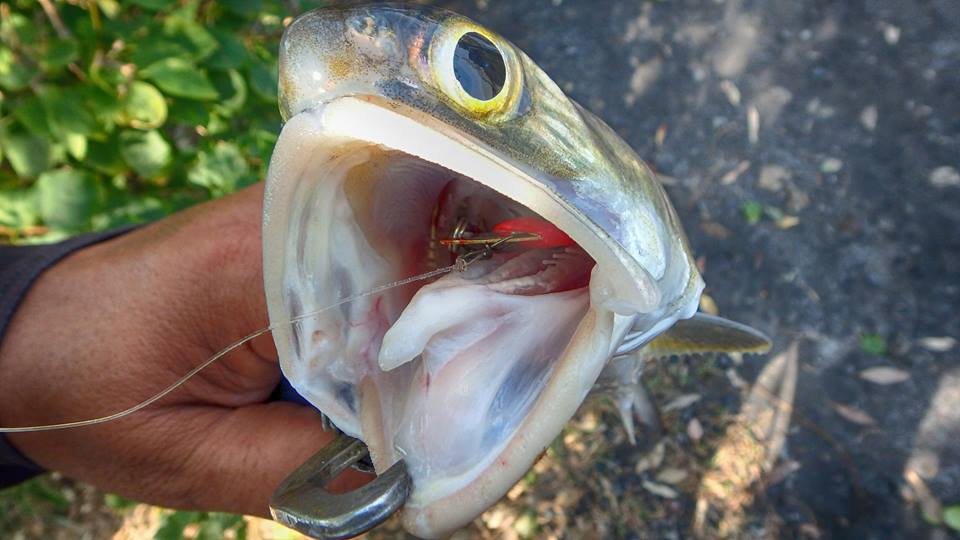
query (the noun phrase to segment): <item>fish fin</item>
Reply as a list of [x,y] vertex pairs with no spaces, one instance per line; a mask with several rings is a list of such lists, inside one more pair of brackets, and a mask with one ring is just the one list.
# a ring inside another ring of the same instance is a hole
[[659,416],[659,412],[642,381],[617,387],[614,398],[616,406],[630,443],[636,446],[635,419],[657,432],[662,432],[662,424]]
[[765,334],[746,325],[719,317],[697,312],[692,318],[678,321],[666,331],[656,337],[642,349],[642,354],[649,358],[663,357],[677,355],[681,356],[695,354],[720,353],[764,353],[770,350],[771,341]]
[[636,445],[636,422],[647,426],[655,432],[659,433],[663,432],[659,412],[641,378],[644,364],[644,358],[634,353],[613,358],[600,375],[596,384],[591,390],[591,394],[602,399],[604,403],[611,403],[618,412],[629,441]]

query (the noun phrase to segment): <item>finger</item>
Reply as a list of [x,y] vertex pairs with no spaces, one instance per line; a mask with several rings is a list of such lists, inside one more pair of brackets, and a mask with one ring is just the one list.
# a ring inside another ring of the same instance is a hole
[[[192,462],[186,465],[192,483],[190,505],[205,509],[227,511],[269,517],[268,503],[271,495],[286,477],[336,436],[333,431],[323,431],[318,414],[310,408],[287,403],[276,402],[240,408],[232,412],[210,430],[202,445],[190,453]],[[327,486],[332,491],[347,491],[366,483],[371,477],[350,469]]]

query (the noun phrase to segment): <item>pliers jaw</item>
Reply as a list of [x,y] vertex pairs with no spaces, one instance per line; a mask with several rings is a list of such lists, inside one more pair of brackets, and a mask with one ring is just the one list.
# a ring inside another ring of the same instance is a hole
[[336,495],[328,491],[325,486],[348,468],[361,463],[369,455],[366,446],[358,440],[339,433],[337,438],[319,451],[284,480],[274,493],[270,502],[270,511],[276,521],[301,533],[320,540],[346,539],[362,534],[383,522],[403,506],[410,494],[411,481],[403,461],[398,461],[383,474],[356,490]]

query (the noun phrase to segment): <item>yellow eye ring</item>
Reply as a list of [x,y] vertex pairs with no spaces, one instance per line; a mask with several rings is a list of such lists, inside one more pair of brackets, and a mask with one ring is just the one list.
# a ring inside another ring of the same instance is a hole
[[[459,21],[441,28],[432,41],[429,53],[430,68],[434,79],[443,94],[462,109],[474,116],[490,119],[507,116],[515,110],[522,85],[522,72],[519,61],[513,49],[503,40],[483,27],[467,21]],[[481,60],[479,64],[465,64],[465,47],[470,49],[470,58]]]

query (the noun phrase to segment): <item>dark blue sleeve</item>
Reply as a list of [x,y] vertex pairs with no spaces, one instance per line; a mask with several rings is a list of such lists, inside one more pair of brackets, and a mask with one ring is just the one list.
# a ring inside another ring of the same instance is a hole
[[[16,310],[31,286],[43,272],[68,255],[86,246],[112,238],[129,231],[131,227],[95,234],[81,235],[56,244],[32,246],[0,246],[0,339],[1,341]],[[4,435],[0,434],[0,488],[11,486],[44,472],[42,468],[31,461],[14,447]],[[0,376],[3,376],[3,359],[0,359]]]

